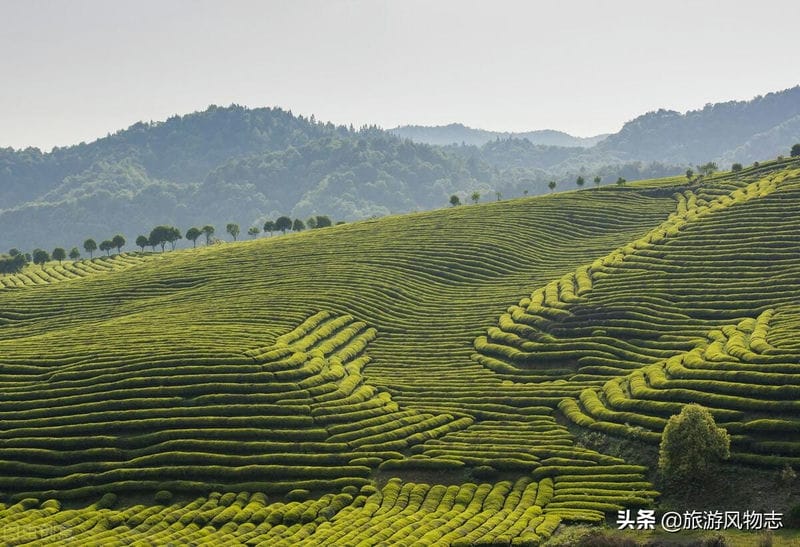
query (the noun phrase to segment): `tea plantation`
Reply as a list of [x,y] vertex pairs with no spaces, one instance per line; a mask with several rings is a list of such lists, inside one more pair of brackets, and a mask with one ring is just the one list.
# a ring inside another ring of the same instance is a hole
[[539,545],[563,522],[599,523],[623,508],[652,507],[659,499],[646,467],[576,443],[575,431],[593,431],[657,446],[667,419],[691,401],[705,405],[732,437],[732,461],[755,468],[776,469],[800,462],[800,160],[783,160],[695,181],[677,178],[391,217],[301,233],[181,251],[55,263],[0,278],[0,544],[149,545]]

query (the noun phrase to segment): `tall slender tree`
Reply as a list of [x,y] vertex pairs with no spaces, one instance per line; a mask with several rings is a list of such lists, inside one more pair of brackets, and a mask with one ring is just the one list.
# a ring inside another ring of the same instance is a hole
[[83,246],[86,252],[90,253],[90,259],[94,258],[93,257],[93,252],[97,250],[98,246],[94,239],[93,241],[91,238],[84,241]]

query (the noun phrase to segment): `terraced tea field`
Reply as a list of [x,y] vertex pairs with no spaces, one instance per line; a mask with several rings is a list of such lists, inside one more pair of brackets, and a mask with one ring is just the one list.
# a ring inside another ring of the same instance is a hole
[[800,463],[800,444],[785,435],[797,432],[800,355],[800,162],[782,161],[691,185],[681,178],[385,218],[297,234],[141,257],[126,254],[116,260],[126,268],[77,275],[81,263],[67,263],[35,282],[1,276],[0,304],[0,527],[10,543],[130,544],[136,541],[264,545],[536,545],[562,522],[597,522],[620,508],[651,506],[657,496],[644,467],[579,446],[564,423],[657,444],[666,419],[691,400],[703,403],[732,435],[735,461],[770,467]]

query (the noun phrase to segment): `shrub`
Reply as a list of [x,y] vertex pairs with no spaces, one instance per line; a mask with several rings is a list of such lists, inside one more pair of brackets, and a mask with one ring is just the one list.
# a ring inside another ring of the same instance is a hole
[[287,493],[286,498],[291,501],[303,501],[307,499],[310,494],[309,490],[305,489],[294,489]]
[[781,482],[786,483],[791,483],[797,478],[797,474],[794,470],[789,464],[785,464],[780,473],[780,478]]
[[166,490],[161,490],[156,493],[154,497],[154,501],[158,504],[163,505],[167,505],[171,501],[173,496],[171,492]]
[[709,472],[714,464],[719,460],[730,457],[730,437],[724,429],[716,426],[713,416],[706,408],[696,404],[687,404],[679,414],[671,417],[664,429],[659,451],[659,468],[667,477],[680,480],[698,478]]

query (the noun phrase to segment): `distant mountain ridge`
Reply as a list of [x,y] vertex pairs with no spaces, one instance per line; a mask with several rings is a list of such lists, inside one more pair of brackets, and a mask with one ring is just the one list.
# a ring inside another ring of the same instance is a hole
[[431,126],[409,125],[396,127],[388,130],[392,134],[418,142],[436,145],[464,144],[469,145],[481,146],[493,140],[514,138],[525,139],[536,145],[570,147],[582,147],[587,148],[593,146],[608,136],[608,133],[591,137],[576,137],[564,132],[550,129],[517,133],[513,132],[502,132],[471,128],[459,123],[452,123],[444,126]]
[[[158,224],[173,224],[185,230],[192,225],[238,223],[245,229],[284,214],[301,219],[320,214],[346,221],[446,206],[452,194],[467,203],[476,191],[482,200],[546,193],[549,181],[557,181],[557,190],[574,189],[578,175],[590,182],[597,175],[605,185],[621,177],[631,180],[680,174],[701,163],[714,160],[725,170],[735,161],[746,164],[788,154],[791,145],[800,141],[800,90],[800,86],[748,100],[721,103],[683,114],[660,109],[628,121],[620,131],[588,146],[586,141],[570,147],[545,142],[577,143],[574,136],[548,130],[513,135],[472,129],[457,123],[438,128],[409,127],[386,131],[372,125],[357,129],[318,121],[278,108],[217,107],[152,123],[140,122],[94,142],[51,150],[0,148],[0,252],[15,247],[23,249],[79,246],[85,238],[106,238],[121,232],[131,241]],[[428,132],[450,144],[437,145],[420,142]]]

